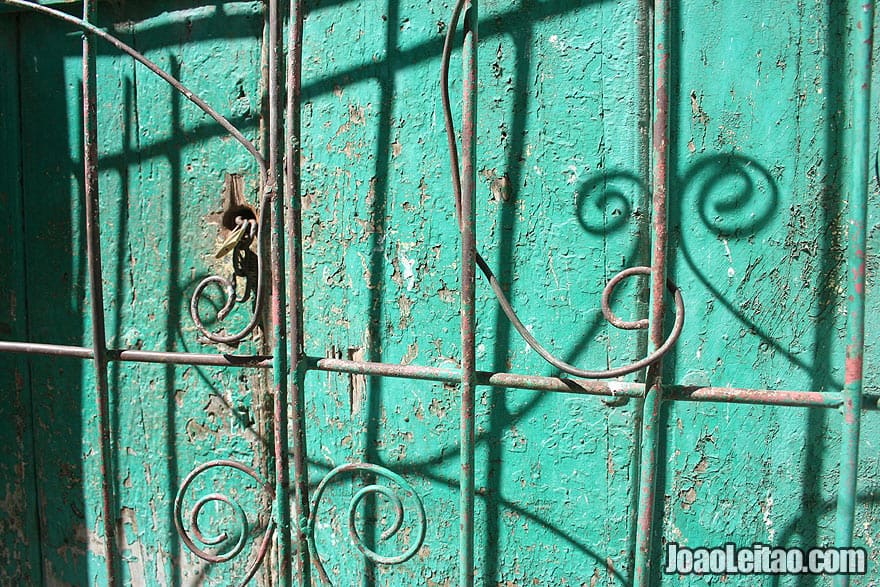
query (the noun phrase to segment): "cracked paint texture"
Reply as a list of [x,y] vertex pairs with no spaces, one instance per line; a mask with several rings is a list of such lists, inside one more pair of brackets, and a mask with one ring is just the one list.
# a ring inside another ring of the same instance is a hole
[[[669,275],[682,289],[688,312],[683,336],[665,361],[664,380],[681,384],[838,391],[844,379],[845,172],[847,69],[842,2],[673,2],[670,103]],[[644,56],[637,1],[487,0],[481,3],[477,243],[529,330],[569,362],[591,369],[622,365],[644,352],[645,338],[607,326],[599,309],[600,292],[611,275],[648,259],[650,208]],[[441,46],[452,5],[436,0],[309,1],[305,32],[303,96],[303,211],[306,344],[307,354],[453,368],[459,357],[459,253],[438,86]],[[255,203],[255,170],[241,149],[160,81],[102,44],[98,61],[102,224],[109,346],[199,352],[230,351],[200,342],[186,308],[200,278],[229,266],[213,259],[224,174],[242,173]],[[638,404],[515,390],[480,389],[477,402],[476,504],[476,583],[489,586],[630,585],[635,517]],[[3,146],[0,205],[12,220],[0,227],[0,275],[8,286],[0,296],[0,335],[6,339],[89,345],[80,170],[79,36],[37,15],[0,12],[0,140]],[[245,552],[230,563],[208,565],[190,554],[174,530],[172,501],[187,472],[211,458],[234,458],[272,479],[271,383],[258,371],[114,364],[110,371],[122,576],[134,585],[225,585],[243,573],[265,526],[268,506],[248,477],[222,473],[198,482],[190,497],[224,489],[239,495],[251,523]],[[685,403],[663,407],[655,551],[671,540],[687,546],[760,543],[820,547],[832,541],[841,416],[832,411]],[[332,484],[321,503],[316,545],[336,585],[454,586],[458,556],[458,390],[442,384],[312,372],[306,376],[306,420],[311,483],[342,463],[363,459],[403,474],[420,494],[428,515],[427,539],[414,558],[401,566],[366,565],[347,533],[347,506],[364,479]],[[0,584],[102,585],[104,569],[93,378],[88,362],[2,355],[0,359],[0,437],[8,448],[0,460]],[[261,7],[255,2],[197,3],[102,3],[101,23],[191,86],[256,141],[261,138]],[[481,276],[477,281],[477,364],[483,370],[556,374],[512,331]],[[852,582],[868,586],[880,581],[876,412],[863,419],[855,543],[869,550],[869,574]],[[357,520],[361,537],[382,555],[400,553],[414,536],[411,500],[403,530],[387,544],[379,539],[394,514],[381,499],[362,502]],[[867,328],[865,390],[880,393],[875,372],[879,304],[874,285],[878,219],[871,208],[866,262]],[[826,578],[669,577],[657,574],[652,584],[826,585]],[[633,281],[616,292],[612,307],[623,318],[647,314],[647,300]],[[205,510],[205,525],[237,538],[230,510]],[[460,61],[455,53],[451,75],[453,104],[460,108]],[[270,555],[254,582],[274,584]],[[237,352],[262,352],[266,342],[258,335]]]

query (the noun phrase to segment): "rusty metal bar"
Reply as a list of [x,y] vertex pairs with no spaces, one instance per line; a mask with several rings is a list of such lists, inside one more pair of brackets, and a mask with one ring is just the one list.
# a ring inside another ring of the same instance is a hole
[[[652,176],[653,204],[652,219],[653,231],[650,324],[650,342],[655,351],[664,344],[664,325],[666,274],[668,161],[669,143],[669,110],[668,91],[670,78],[668,65],[669,51],[668,41],[669,11],[669,0],[654,0],[651,32],[653,93],[652,100]],[[636,586],[646,587],[650,584],[653,560],[652,551],[656,494],[657,455],[661,422],[660,411],[663,398],[662,381],[662,358],[649,366],[646,384],[647,390],[642,407],[638,500],[638,514],[634,560]]]
[[[96,54],[93,35],[87,32],[83,35],[82,48],[82,97],[83,119],[83,148],[87,262],[89,278],[94,368],[100,450],[101,490],[107,584],[111,586],[118,584],[117,575],[116,517],[113,502],[113,485],[108,368],[102,279],[98,163]],[[83,0],[83,21],[94,22],[97,17],[96,0]]]
[[[718,387],[667,385],[664,389],[664,401],[718,402],[757,405],[826,408],[839,408],[843,403],[843,395],[839,392],[825,392]],[[614,397],[642,398],[645,393],[645,384],[616,381],[602,381],[482,371],[475,371],[476,384],[481,386]],[[301,357],[300,362],[303,370],[422,380],[444,383],[460,383],[461,370],[412,365],[356,361],[317,357]],[[109,349],[106,354],[109,361],[187,365],[212,367],[272,369],[273,357],[261,355],[249,356]],[[0,353],[18,353],[51,356],[61,356],[91,360],[94,356],[93,349],[83,347],[12,342],[0,342]],[[880,409],[877,396],[865,396],[861,409],[871,411]]]
[[[857,485],[860,429],[863,385],[865,296],[866,292],[867,208],[870,147],[870,103],[872,40],[874,8],[872,2],[854,0],[848,3],[849,16],[853,21],[849,27],[848,45],[853,55],[853,71],[848,83],[851,90],[851,135],[847,145],[848,179],[843,197],[849,202],[847,258],[847,313],[845,377],[840,469],[835,532],[835,546],[843,548],[852,546]],[[848,575],[836,575],[833,581],[835,586],[842,587],[849,585],[850,580]]]
[[462,53],[463,69],[463,93],[461,214],[460,218],[461,240],[461,347],[462,361],[461,365],[460,480],[460,528],[459,587],[472,587],[474,583],[474,558],[475,408],[476,372],[475,357],[475,329],[476,325],[475,302],[476,249],[475,240],[476,213],[475,202],[477,151],[476,134],[477,120],[478,67],[477,62],[478,28],[478,0],[470,0],[466,9],[464,19],[464,40]]
[[[113,362],[127,362],[227,367],[252,368],[272,368],[272,357],[264,355],[240,355],[131,350],[106,349],[106,360]],[[96,354],[92,348],[65,345],[57,345],[34,343],[0,341],[0,353],[17,353],[50,356],[59,356],[92,360]]]
[[45,14],[79,28],[89,34],[102,39],[133,58],[162,79],[217,122],[251,154],[260,169],[261,183],[265,185],[267,169],[265,160],[253,143],[249,140],[227,119],[178,80],[163,70],[159,66],[139,52],[123,42],[94,25],[86,19],[80,19],[64,12],[35,2],[24,0],[0,0],[0,4],[4,4]]
[[[302,0],[291,0],[287,74],[287,114],[285,198],[278,196],[281,183],[281,90],[279,76],[282,47],[278,0],[268,0],[269,88],[269,163],[235,127],[181,84],[133,49],[91,24],[95,16],[94,0],[85,0],[83,20],[24,0],[0,0],[4,4],[40,11],[83,28],[83,96],[86,229],[94,348],[19,342],[0,342],[0,351],[94,359],[101,445],[103,509],[108,585],[117,583],[117,551],[113,507],[107,363],[117,361],[273,369],[275,398],[276,521],[281,585],[291,585],[291,525],[296,531],[297,582],[302,586],[311,584],[309,554],[310,508],[306,462],[303,383],[307,370],[412,378],[461,385],[461,435],[459,584],[466,587],[474,584],[474,413],[476,385],[615,397],[643,398],[638,517],[634,566],[637,586],[650,584],[660,405],[665,401],[723,402],[762,405],[841,408],[844,416],[836,533],[837,547],[852,544],[861,409],[878,409],[877,397],[862,398],[864,339],[866,222],[870,97],[872,4],[853,3],[857,23],[850,29],[855,58],[851,170],[848,199],[850,208],[848,274],[846,385],[843,392],[778,391],[714,387],[661,386],[661,356],[675,345],[684,319],[684,306],[677,288],[666,280],[666,210],[669,124],[668,0],[654,0],[651,39],[653,67],[652,152],[653,200],[652,266],[631,268],[612,278],[603,295],[603,313],[614,327],[630,329],[649,328],[653,353],[633,364],[605,371],[585,371],[561,362],[526,332],[475,246],[475,224],[477,76],[477,0],[457,2],[444,51],[443,97],[451,148],[457,217],[462,240],[461,370],[307,357],[304,353],[303,338],[300,119],[303,13]],[[107,349],[104,328],[98,197],[94,37],[101,37],[147,66],[216,120],[254,156],[260,168],[263,190],[261,212],[271,213],[270,251],[273,349],[272,357]],[[533,349],[562,370],[580,377],[611,377],[650,366],[646,384],[475,371],[475,272],[477,266],[485,273],[507,316]],[[651,273],[652,303],[649,321],[627,322],[612,315],[607,301],[616,282],[636,273]],[[458,18],[465,7],[462,162],[459,169],[448,96],[448,59]],[[290,524],[287,420],[291,423],[296,522]],[[284,241],[285,219],[289,244],[290,348],[286,339]],[[669,337],[664,339],[665,287],[674,294],[676,321]],[[835,578],[835,585],[848,585],[848,578]]]
[[0,341],[0,353],[14,353],[29,354],[49,356],[60,356],[84,359],[94,359],[94,350],[90,348],[66,345],[59,345],[12,341]]
[[[664,401],[714,402],[774,406],[837,408],[842,405],[843,397],[840,392],[823,392],[669,385],[664,387]],[[645,393],[645,384],[617,381],[600,381],[481,371],[475,371],[476,385],[493,387],[611,397],[643,398]],[[448,369],[410,365],[363,362],[329,358],[307,357],[309,370],[422,380],[453,384],[461,381],[461,371],[457,369]],[[863,410],[878,410],[877,398],[872,396],[870,403],[863,405]]]
[[293,505],[296,554],[296,580],[300,587],[310,586],[312,582],[309,543],[307,529],[310,516],[309,485],[306,445],[304,382],[306,370],[304,347],[304,327],[303,270],[301,188],[301,105],[304,10],[303,0],[290,0],[287,57],[287,83],[285,197],[287,204],[287,240],[289,244],[288,262],[290,274],[288,284],[290,301],[289,310],[290,364],[289,378],[290,396],[290,427],[292,438],[291,454],[294,473],[294,494]]
[[[667,385],[664,389],[664,401],[712,402],[775,406],[838,408],[843,404],[843,395],[839,392],[825,392],[718,387]],[[623,397],[642,398],[645,393],[645,384],[614,381],[602,381],[482,371],[475,371],[476,385],[526,390],[556,392],[607,397]],[[457,383],[461,381],[461,370],[412,365],[356,361],[317,357],[303,357],[300,362],[303,370],[422,380],[444,383]],[[273,357],[259,355],[249,356],[110,349],[106,352],[109,361],[187,365],[215,367],[272,369]],[[82,347],[25,343],[0,342],[0,352],[70,357],[91,360],[94,356],[93,349]],[[877,396],[865,396],[861,409],[871,411],[880,409]]]
[[272,368],[273,360],[271,356],[254,355],[210,354],[128,350],[109,350],[109,357],[111,361],[170,364],[178,364],[198,366],[232,367],[241,368]]
[[[591,379],[613,378],[640,371],[657,361],[675,345],[683,329],[685,310],[683,298],[677,286],[670,281],[666,280],[666,286],[673,295],[675,309],[675,322],[669,336],[648,355],[626,365],[598,370],[583,369],[570,364],[552,353],[534,337],[520,319],[488,264],[476,250],[474,256],[477,265],[488,281],[501,309],[516,331],[535,352],[560,371],[576,377]],[[459,167],[459,158],[449,91],[448,75],[454,35],[464,2],[460,0],[455,7],[448,29],[442,56],[441,75],[441,98],[448,143],[456,216],[462,229],[462,182]],[[604,288],[601,299],[603,317],[614,327],[626,330],[639,330],[648,329],[649,319],[635,320],[624,320],[615,315],[610,306],[610,300],[617,285],[625,279],[637,275],[649,275],[654,273],[652,267],[640,266],[623,269],[611,278]]]
[[[828,392],[769,390],[742,388],[683,386],[664,384],[663,391],[663,401],[685,401],[727,403],[758,405],[800,407],[839,408],[843,401],[842,393],[836,392]],[[876,404],[866,409],[879,409]]]
[[[290,525],[288,446],[288,341],[287,336],[284,231],[284,200],[280,192],[283,174],[282,167],[283,130],[282,123],[284,110],[280,74],[283,49],[282,36],[282,21],[279,12],[279,0],[267,0],[267,42],[268,124],[268,182],[263,189],[271,209],[270,252],[271,292],[270,314],[273,346],[273,421],[275,476],[274,519],[277,531],[278,584],[284,587],[289,587],[291,583],[290,562]],[[268,212],[263,209],[262,216]]]
[[265,294],[264,257],[263,247],[266,218],[263,213],[270,208],[269,195],[265,188],[268,182],[268,171],[266,161],[254,144],[243,135],[233,124],[197,95],[138,51],[84,19],[80,19],[61,11],[33,2],[21,0],[0,0],[0,4],[13,6],[41,13],[75,26],[89,34],[104,40],[142,64],[150,71],[162,79],[218,123],[252,155],[259,169],[260,181],[263,191],[260,208],[260,214],[257,220],[257,283],[255,296],[256,302],[251,319],[246,326],[236,333],[230,334],[213,333],[207,330],[198,313],[198,302],[206,288],[212,284],[218,285],[226,291],[227,301],[217,317],[220,321],[229,313],[237,301],[234,286],[230,280],[217,275],[208,276],[197,285],[192,298],[190,308],[191,316],[202,334],[212,341],[230,344],[243,340],[257,325],[260,319]]
[[[273,360],[271,356],[263,355],[241,355],[130,350],[106,349],[107,360],[113,362],[127,362],[227,367],[252,368],[271,368]],[[94,359],[94,350],[90,348],[66,345],[57,345],[36,343],[0,341],[0,353],[16,353],[49,356],[60,356],[84,359]]]

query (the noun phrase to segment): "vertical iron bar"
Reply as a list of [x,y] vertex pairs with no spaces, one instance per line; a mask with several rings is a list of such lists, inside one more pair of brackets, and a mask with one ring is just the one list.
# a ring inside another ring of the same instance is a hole
[[461,210],[461,324],[462,364],[460,442],[461,446],[460,497],[460,526],[459,587],[471,587],[474,583],[474,465],[476,368],[475,363],[475,282],[476,260],[475,237],[476,213],[474,204],[477,148],[476,142],[478,74],[477,69],[477,27],[478,23],[477,0],[472,0],[466,10],[464,21],[463,70],[462,183]]
[[[865,295],[866,273],[866,238],[870,137],[870,94],[873,15],[873,2],[854,0],[849,3],[849,18],[856,20],[849,28],[848,48],[854,56],[849,82],[851,90],[851,137],[847,143],[849,172],[844,197],[849,206],[847,261],[847,320],[845,377],[842,438],[835,543],[836,547],[850,547],[852,543],[856,497],[863,380]],[[849,575],[836,575],[834,579],[834,586],[843,587],[849,584]]]
[[306,457],[304,380],[307,366],[304,353],[302,265],[303,253],[302,242],[301,175],[301,116],[302,56],[304,8],[302,0],[290,0],[288,52],[287,70],[286,159],[287,239],[289,245],[289,272],[291,362],[290,369],[290,398],[293,470],[294,474],[294,526],[296,549],[296,573],[298,585],[306,587],[311,585],[310,559],[306,529],[309,517],[309,480]]
[[[652,175],[651,117],[653,92],[652,73],[653,69],[652,56],[653,5],[651,1],[643,0],[638,3],[637,10],[636,30],[637,78],[639,87],[637,116],[638,122],[638,176],[644,178],[645,186]],[[642,396],[633,403],[633,446],[630,467],[630,479],[638,479],[641,471],[640,452],[642,441],[643,409],[645,404],[644,394],[648,389],[647,385]],[[638,491],[632,491],[628,504],[631,508],[627,541],[630,563],[627,570],[628,584],[635,585],[635,553],[638,536],[639,505],[640,495]],[[651,256],[651,240],[639,238],[638,263],[642,265],[649,265]],[[650,348],[650,332],[640,331],[637,348],[639,356],[647,356]],[[647,210],[651,204],[652,191],[647,187],[640,195],[638,205]],[[646,215],[645,220],[639,219],[639,234],[644,234],[650,230],[651,215]],[[649,314],[649,299],[639,301],[638,316]],[[636,381],[646,382],[647,372],[643,370],[637,374]]]
[[[653,235],[650,320],[650,337],[652,348],[657,349],[664,341],[664,318],[666,280],[667,206],[669,135],[669,115],[668,92],[670,78],[668,65],[669,51],[669,0],[654,0],[652,36],[653,81],[652,142]],[[662,359],[649,367],[646,385],[647,391],[643,406],[640,455],[639,506],[636,539],[635,568],[636,586],[648,586],[651,580],[653,523],[656,498],[656,478],[658,441],[660,427]]]
[[281,19],[279,13],[279,0],[268,0],[268,85],[269,103],[268,162],[269,168],[268,183],[264,188],[270,196],[272,211],[270,258],[272,280],[271,297],[271,318],[273,337],[274,437],[275,477],[275,518],[278,534],[278,557],[279,585],[286,587],[290,585],[290,524],[288,454],[288,361],[284,255],[284,201],[279,192],[282,182],[282,123],[283,109],[280,82],[280,64],[283,47],[281,39]]
[[[96,65],[96,55],[93,44],[94,38],[93,34],[85,33],[83,39],[82,79],[84,188],[85,201],[87,262],[89,275],[92,331],[100,444],[101,484],[106,568],[108,586],[117,585],[116,564],[116,533],[112,489],[113,476],[111,446],[106,336],[103,310],[102,269],[100,242],[100,223],[98,169]],[[97,17],[96,0],[83,0],[83,20],[94,23]]]

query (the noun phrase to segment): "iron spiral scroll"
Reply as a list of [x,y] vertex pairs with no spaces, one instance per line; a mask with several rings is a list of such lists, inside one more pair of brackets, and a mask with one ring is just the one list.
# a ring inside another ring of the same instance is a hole
[[[261,317],[262,305],[265,296],[264,239],[267,229],[266,212],[270,206],[270,202],[275,193],[273,185],[266,185],[260,207],[254,225],[254,234],[244,238],[235,247],[233,256],[243,253],[255,239],[257,244],[256,263],[256,278],[257,282],[254,298],[254,307],[248,324],[234,334],[224,334],[208,330],[199,313],[199,302],[203,297],[207,288],[213,284],[218,285],[223,291],[226,299],[223,306],[216,314],[216,321],[223,321],[238,303],[245,301],[248,296],[238,299],[236,273],[229,278],[219,275],[208,275],[195,287],[190,304],[190,315],[200,333],[212,342],[236,345],[255,329]],[[241,228],[245,221],[239,217],[236,220]]]
[[358,490],[351,499],[348,508],[348,530],[351,540],[366,558],[374,563],[391,565],[404,563],[413,557],[421,547],[425,538],[427,523],[423,502],[411,484],[398,474],[384,467],[378,465],[358,462],[341,465],[333,469],[321,480],[314,493],[306,529],[311,557],[321,581],[326,585],[333,585],[317,551],[315,536],[318,509],[322,497],[328,486],[341,477],[365,473],[376,475],[391,481],[408,497],[412,498],[416,505],[417,526],[415,538],[410,537],[410,545],[401,553],[393,556],[381,555],[365,544],[357,528],[356,515],[358,506],[365,497],[372,495],[380,496],[393,506],[395,515],[393,522],[380,534],[380,540],[385,541],[397,534],[403,526],[405,514],[401,493],[386,485],[374,484],[367,485]]
[[[256,234],[252,237],[257,241],[256,266],[257,281],[253,310],[249,322],[237,332],[230,334],[209,331],[198,312],[199,303],[209,285],[218,285],[224,292],[226,300],[216,315],[217,321],[222,321],[240,301],[237,296],[234,279],[212,274],[198,284],[191,299],[190,314],[198,330],[208,339],[214,342],[235,345],[253,331],[259,322],[265,295],[264,239],[267,231],[269,203],[277,196],[277,187],[271,179],[266,161],[255,145],[240,132],[231,122],[183,84],[141,53],[107,32],[84,20],[55,9],[26,0],[0,0],[0,3],[42,13],[77,27],[104,40],[141,63],[213,119],[247,150],[259,168],[261,191],[259,211],[256,220]],[[649,355],[628,365],[604,370],[584,370],[569,364],[555,356],[535,339],[521,322],[487,263],[477,252],[475,261],[487,279],[503,311],[517,331],[540,356],[565,373],[584,378],[612,378],[635,372],[656,361],[672,348],[680,336],[684,321],[684,305],[678,286],[667,280],[667,287],[673,295],[676,318],[671,332],[664,342]],[[458,0],[452,14],[443,49],[441,72],[441,97],[450,158],[450,166],[455,202],[456,217],[461,228],[461,202],[462,186],[457,145],[449,92],[449,70],[455,34],[466,0]],[[615,317],[608,304],[611,292],[622,279],[638,274],[649,275],[654,270],[650,267],[640,266],[623,270],[609,281],[602,296],[602,310],[606,320],[614,326],[623,329],[648,329],[647,320],[625,321]]]
[[[517,332],[533,350],[549,363],[564,373],[587,379],[604,379],[618,377],[638,371],[659,360],[677,343],[683,329],[685,316],[684,302],[679,288],[670,279],[666,280],[667,288],[672,295],[675,308],[675,321],[669,336],[652,353],[627,365],[601,370],[585,370],[569,364],[546,349],[527,329],[520,319],[488,264],[479,252],[475,251],[476,264],[487,279],[500,307]],[[448,145],[456,218],[460,231],[464,231],[462,215],[462,182],[457,141],[449,90],[449,71],[455,36],[461,15],[469,0],[457,0],[447,30],[442,55],[440,84],[443,113]],[[609,280],[602,293],[601,304],[603,316],[614,327],[625,330],[647,330],[650,322],[646,319],[631,321],[619,319],[610,308],[610,300],[616,286],[625,279],[637,275],[651,275],[654,268],[647,266],[625,268]],[[654,320],[662,320],[662,316],[655,316]]]
[[205,337],[214,342],[234,345],[251,333],[258,324],[265,296],[264,257],[263,243],[266,232],[268,204],[275,196],[277,190],[270,178],[266,160],[254,144],[225,117],[181,82],[143,54],[109,33],[91,23],[61,11],[27,0],[0,0],[2,4],[40,13],[72,25],[105,41],[130,56],[164,81],[216,122],[250,154],[259,169],[261,192],[260,205],[256,220],[256,234],[252,237],[257,243],[257,282],[253,312],[249,323],[236,333],[226,334],[209,331],[198,314],[198,303],[208,286],[214,284],[218,285],[225,291],[226,301],[215,317],[221,322],[241,300],[236,297],[234,279],[215,275],[208,276],[198,284],[192,297],[190,307],[191,316],[196,326]]
[[[258,484],[267,501],[274,504],[275,494],[272,485],[262,480],[255,470],[236,461],[223,459],[206,462],[192,470],[182,482],[174,502],[174,523],[180,537],[189,550],[199,558],[210,563],[224,563],[232,560],[242,553],[251,531],[246,512],[236,498],[226,494],[217,492],[208,493],[197,499],[185,519],[184,510],[184,502],[187,491],[195,479],[213,469],[223,468],[236,470],[248,476]],[[213,534],[208,534],[200,525],[200,515],[206,505],[211,503],[224,505],[232,510],[237,527],[221,529]],[[271,545],[276,523],[270,514],[267,525],[256,555],[248,568],[240,585],[245,585],[251,580],[262,563]],[[222,551],[223,545],[236,536],[234,544]]]

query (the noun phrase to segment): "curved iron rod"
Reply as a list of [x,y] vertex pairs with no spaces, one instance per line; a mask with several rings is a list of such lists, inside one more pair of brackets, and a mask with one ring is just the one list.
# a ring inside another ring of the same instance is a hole
[[467,0],[458,0],[455,6],[448,26],[442,54],[441,67],[441,100],[450,158],[456,217],[460,229],[462,220],[461,215],[461,183],[458,152],[458,147],[456,139],[450,98],[448,81],[453,43],[461,13]]
[[[237,470],[252,478],[261,488],[265,495],[275,502],[276,498],[272,485],[262,480],[255,470],[239,462],[227,459],[220,459],[203,463],[192,470],[186,477],[180,487],[174,501],[174,524],[181,539],[190,551],[198,557],[210,563],[225,563],[236,557],[243,551],[249,532],[247,516],[242,507],[234,498],[222,493],[212,493],[199,498],[190,512],[188,529],[184,522],[183,503],[187,490],[195,479],[204,472],[214,468],[224,467]],[[205,505],[213,502],[225,503],[236,513],[236,520],[239,526],[238,538],[232,548],[223,553],[211,553],[206,547],[217,547],[229,539],[229,532],[224,532],[206,537],[199,524],[199,514]],[[250,582],[265,558],[271,543],[275,528],[275,519],[270,519],[255,559],[248,568],[244,579],[239,583],[242,587]]]
[[[487,280],[502,310],[516,330],[532,349],[553,366],[564,372],[577,377],[592,379],[614,378],[638,371],[656,362],[675,345],[683,329],[685,313],[684,303],[679,288],[669,280],[665,280],[667,287],[672,294],[676,310],[675,321],[670,335],[649,355],[628,365],[605,370],[584,370],[569,364],[551,353],[531,334],[519,318],[486,261],[479,253],[475,251],[475,260]],[[441,97],[444,121],[447,134],[456,216],[460,231],[463,230],[462,205],[462,183],[459,156],[449,92],[449,71],[454,39],[460,17],[467,0],[457,0],[447,30],[441,61]],[[617,283],[627,277],[637,274],[652,274],[653,270],[649,267],[633,267],[621,271],[608,282],[602,296],[602,311],[606,319],[615,327],[628,330],[649,328],[648,320],[624,321],[617,318],[610,309],[610,295]],[[660,322],[662,327],[662,316],[656,316],[656,320]]]
[[275,182],[269,180],[267,163],[254,144],[248,139],[226,118],[174,77],[163,70],[155,63],[136,50],[112,35],[84,20],[58,10],[23,0],[0,0],[0,3],[29,10],[47,15],[77,27],[104,40],[133,58],[162,79],[219,124],[238,142],[244,147],[257,163],[259,170],[262,193],[257,222],[257,282],[253,314],[248,324],[239,332],[229,335],[222,335],[210,332],[203,324],[198,313],[198,301],[206,287],[213,283],[220,284],[228,297],[217,319],[222,320],[232,309],[236,302],[235,289],[230,279],[215,275],[207,277],[198,284],[191,300],[190,311],[192,318],[200,332],[213,342],[231,344],[237,343],[250,333],[256,326],[259,321],[264,297],[264,255],[263,246],[266,211],[275,191]]
[[178,80],[163,70],[156,64],[141,53],[102,29],[86,21],[56,9],[24,0],[0,0],[0,3],[42,13],[72,25],[96,36],[104,40],[136,60],[162,79],[216,121],[254,157],[260,169],[261,183],[265,184],[267,180],[267,166],[263,157],[253,143],[249,140],[227,119]]
[[351,498],[347,514],[349,534],[352,542],[361,552],[366,559],[376,563],[390,565],[401,564],[412,558],[422,546],[426,534],[427,520],[423,502],[411,484],[398,474],[382,466],[363,462],[342,464],[334,468],[319,483],[315,491],[306,525],[309,550],[320,580],[324,585],[333,585],[318,554],[315,535],[318,507],[328,485],[341,476],[368,473],[383,477],[393,482],[415,501],[418,524],[414,540],[410,539],[406,550],[396,555],[381,555],[367,545],[357,530],[356,515],[357,507],[364,497],[375,494],[383,496],[394,508],[395,515],[392,524],[382,532],[380,540],[386,541],[400,531],[404,520],[404,509],[402,500],[397,492],[384,485],[372,484],[363,487]]

